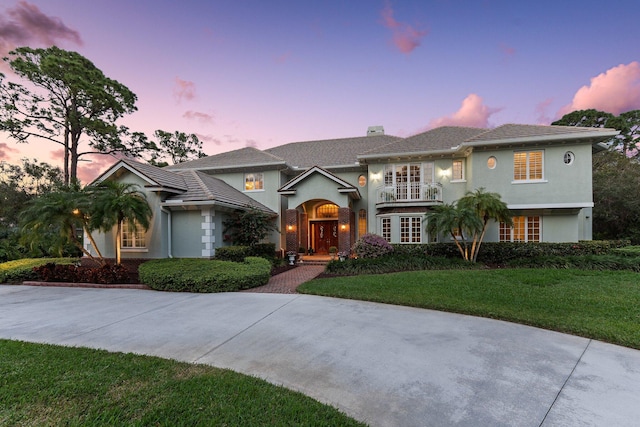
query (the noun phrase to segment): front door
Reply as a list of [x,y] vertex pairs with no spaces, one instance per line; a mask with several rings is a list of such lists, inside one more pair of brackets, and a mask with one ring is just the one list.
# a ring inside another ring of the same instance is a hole
[[317,254],[328,254],[330,246],[338,247],[338,220],[333,220],[331,221],[320,221],[312,223],[314,249]]

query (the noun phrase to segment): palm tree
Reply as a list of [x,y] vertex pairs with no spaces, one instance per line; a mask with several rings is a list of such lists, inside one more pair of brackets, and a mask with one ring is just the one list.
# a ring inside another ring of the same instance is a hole
[[512,225],[511,213],[499,194],[486,192],[484,188],[480,188],[473,192],[469,192],[455,204],[444,204],[433,208],[431,212],[426,214],[425,219],[429,231],[450,234],[464,259],[476,263],[481,244],[485,236],[488,225],[491,220]]
[[470,209],[461,207],[453,204],[444,204],[439,206],[435,206],[432,211],[426,214],[425,219],[427,223],[427,227],[430,233],[442,233],[449,234],[455,243],[464,260],[471,261],[473,253],[469,251],[469,243],[467,240],[467,236],[476,234],[477,230],[482,229],[482,223],[474,211]]
[[122,225],[126,221],[132,229],[139,226],[148,231],[153,213],[144,193],[137,190],[138,184],[121,183],[110,181],[104,181],[92,187],[93,203],[90,224],[93,229],[98,229],[106,233],[112,230],[116,225],[116,263],[121,264],[121,241]]
[[[65,244],[70,243],[77,247],[83,253],[99,264],[103,264],[102,256],[90,233],[89,214],[91,203],[88,193],[80,188],[77,182],[72,184],[44,194],[32,200],[22,212],[21,218],[22,230],[22,241],[32,247],[41,243],[53,232],[57,235],[52,247],[47,249],[61,253]],[[84,230],[97,253],[99,260],[94,257],[83,245],[78,232],[79,228]]]
[[467,192],[465,196],[458,201],[458,207],[465,209],[469,209],[475,212],[482,222],[482,228],[474,233],[473,238],[473,242],[471,251],[472,255],[472,262],[476,261],[480,247],[485,235],[488,225],[491,220],[498,222],[502,222],[510,226],[512,225],[512,214],[505,202],[502,201],[499,193],[488,192],[482,187],[472,192]]

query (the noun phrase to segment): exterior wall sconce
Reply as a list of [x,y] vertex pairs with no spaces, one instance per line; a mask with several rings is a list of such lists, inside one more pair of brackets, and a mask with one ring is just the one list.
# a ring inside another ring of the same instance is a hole
[[345,231],[347,227],[346,224],[342,224],[340,227],[342,231]]
[[290,225],[292,224],[288,225],[287,226],[287,231],[289,232],[293,232],[295,229],[294,225]]
[[444,178],[451,176],[451,170],[449,169],[441,169],[440,172],[440,176]]

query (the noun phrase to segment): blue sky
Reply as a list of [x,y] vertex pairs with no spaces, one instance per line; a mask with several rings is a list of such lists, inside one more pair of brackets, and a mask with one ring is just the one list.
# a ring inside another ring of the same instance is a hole
[[[9,0],[0,5],[0,54],[18,46],[45,47],[53,44],[78,52],[92,60],[108,76],[122,82],[138,95],[138,111],[121,122],[150,135],[157,129],[196,133],[204,143],[204,152],[212,154],[252,145],[262,149],[294,141],[365,135],[367,125],[383,125],[387,134],[408,136],[442,124],[491,127],[507,123],[547,124],[573,109],[596,108],[618,113],[640,107],[640,54],[638,47],[640,2],[625,0],[606,2],[587,1],[395,0],[305,2],[285,0],[208,1],[62,0]],[[0,134],[0,158],[16,163],[24,154],[55,163],[54,146],[17,145]],[[96,159],[85,167],[87,177],[114,159]]]

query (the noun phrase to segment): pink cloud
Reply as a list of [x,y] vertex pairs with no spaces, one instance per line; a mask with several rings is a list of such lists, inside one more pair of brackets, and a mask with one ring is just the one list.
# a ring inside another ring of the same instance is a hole
[[179,102],[184,99],[188,101],[195,99],[196,93],[195,85],[193,82],[180,79],[179,77],[176,77],[173,91],[174,97]]
[[616,115],[631,110],[640,109],[640,63],[635,61],[626,65],[622,64],[611,68],[595,77],[590,79],[590,84],[581,87],[576,93],[571,103],[563,107],[558,113],[560,117],[575,110],[594,109],[608,112]]
[[84,156],[81,158],[88,161],[83,161],[78,163],[78,177],[83,185],[90,183],[109,167],[113,165],[117,160],[116,156],[100,154],[94,154],[90,155]]
[[256,148],[258,147],[258,142],[252,139],[247,139],[245,142],[245,147],[249,147]]
[[291,57],[291,52],[286,52],[280,55],[275,58],[276,63],[282,64],[288,62]]
[[516,52],[515,48],[514,48],[510,46],[505,43],[501,43],[500,45],[500,49],[501,51],[505,56],[506,57],[510,57],[514,56]]
[[207,135],[196,133],[195,134],[198,138],[198,139],[204,143],[212,143],[216,145],[221,145],[222,141],[221,140],[216,138],[211,135]]
[[541,102],[536,105],[535,110],[537,116],[536,123],[542,125],[547,125],[551,123],[552,119],[548,114],[548,109],[552,102],[553,102],[553,98],[548,98]]
[[490,116],[502,110],[501,108],[492,108],[484,105],[481,97],[472,93],[465,98],[462,102],[461,108],[456,112],[450,115],[432,120],[429,123],[428,128],[434,128],[444,126],[459,126],[484,128],[489,127],[489,120]]
[[22,0],[14,7],[6,10],[5,16],[0,15],[0,55],[3,56],[16,47],[27,45],[33,47],[40,45],[48,47],[54,45],[58,45],[62,42],[67,41],[79,46],[84,45],[79,32],[70,28],[59,18],[46,15],[35,5]]
[[192,120],[197,120],[203,123],[212,123],[214,118],[212,115],[205,113],[193,111],[189,110],[191,111],[184,112],[183,117]]
[[4,143],[0,143],[0,161],[8,160],[11,158],[10,153],[17,153],[20,151],[18,150],[13,148],[8,145],[8,144]]
[[421,39],[428,34],[428,30],[419,30],[414,28],[409,24],[398,22],[394,17],[394,12],[390,2],[388,0],[381,12],[382,20],[384,26],[392,31],[392,41],[396,48],[401,52],[406,54],[410,53],[421,44]]

